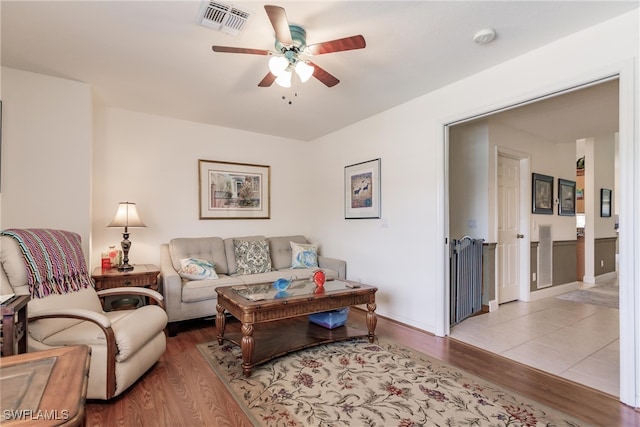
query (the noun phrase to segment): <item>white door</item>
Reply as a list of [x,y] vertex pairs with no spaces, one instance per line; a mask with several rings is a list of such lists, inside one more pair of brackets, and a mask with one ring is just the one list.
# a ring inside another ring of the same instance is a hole
[[497,249],[498,271],[498,291],[497,299],[499,304],[519,299],[520,294],[519,283],[520,250],[519,239],[523,237],[520,233],[520,214],[519,210],[520,204],[520,165],[519,160],[499,155],[498,160],[498,187],[497,191],[498,207],[498,236]]

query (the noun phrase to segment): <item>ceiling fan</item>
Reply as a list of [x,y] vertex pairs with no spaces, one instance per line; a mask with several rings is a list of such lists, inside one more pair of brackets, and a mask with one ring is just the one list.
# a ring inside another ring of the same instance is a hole
[[270,87],[275,81],[279,86],[290,87],[293,71],[297,74],[301,81],[306,82],[312,75],[328,87],[332,87],[340,82],[337,78],[314,63],[303,57],[364,48],[366,44],[363,35],[358,35],[315,44],[306,45],[306,32],[302,27],[289,24],[284,8],[272,5],[265,5],[265,10],[274,29],[276,38],[275,45],[276,52],[267,50],[220,46],[212,46],[213,51],[225,53],[237,53],[259,55],[271,55],[269,62],[269,71],[258,85],[260,87]]

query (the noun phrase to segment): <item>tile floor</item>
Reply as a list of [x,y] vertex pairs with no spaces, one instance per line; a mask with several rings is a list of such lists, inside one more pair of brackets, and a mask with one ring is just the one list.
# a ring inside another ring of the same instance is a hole
[[574,381],[619,397],[619,309],[587,304],[583,304],[551,297],[546,299],[530,302],[516,301],[500,305],[499,310],[466,319],[451,329],[451,337],[501,355],[539,369]]

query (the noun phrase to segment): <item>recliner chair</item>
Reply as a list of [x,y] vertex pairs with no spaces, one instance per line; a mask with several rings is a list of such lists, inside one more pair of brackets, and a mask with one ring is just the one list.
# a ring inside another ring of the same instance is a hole
[[[107,400],[122,393],[157,362],[166,349],[165,329],[167,321],[162,295],[150,289],[135,287],[114,288],[96,292],[92,285],[83,289],[62,293],[52,293],[40,298],[32,298],[28,304],[28,351],[32,352],[62,346],[86,344],[92,349],[87,398]],[[11,293],[33,295],[28,284],[28,272],[20,246],[14,238],[2,235],[0,241],[0,294]],[[100,299],[110,295],[141,295],[155,301],[157,305],[146,305],[137,309],[105,312]],[[79,243],[80,236],[75,234]]]

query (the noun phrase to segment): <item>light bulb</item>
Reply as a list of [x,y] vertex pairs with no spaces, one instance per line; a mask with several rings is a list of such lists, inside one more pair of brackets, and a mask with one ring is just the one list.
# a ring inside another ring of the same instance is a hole
[[278,85],[282,87],[287,88],[291,87],[291,82],[292,72],[288,70],[284,70],[277,78],[275,81]]
[[298,75],[303,83],[309,80],[309,79],[313,74],[314,71],[314,67],[303,61],[298,61],[295,67],[295,70]]
[[269,69],[272,74],[279,76],[284,71],[285,71],[289,64],[289,61],[285,57],[281,56],[272,56],[269,60]]

